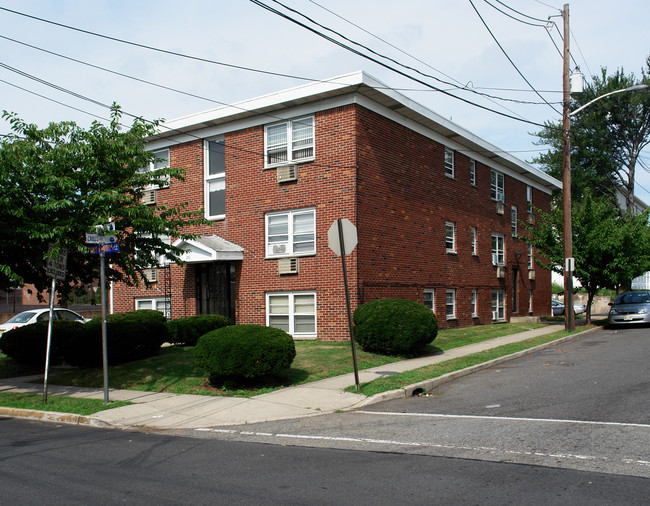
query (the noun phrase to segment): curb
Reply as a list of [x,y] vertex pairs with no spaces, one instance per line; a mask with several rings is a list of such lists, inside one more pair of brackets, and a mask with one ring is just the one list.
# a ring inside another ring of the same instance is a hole
[[369,405],[388,400],[392,400],[410,397],[424,393],[428,393],[438,386],[454,380],[515,359],[567,342],[577,339],[585,335],[602,330],[602,328],[597,327],[575,334],[557,339],[534,347],[478,364],[456,371],[448,373],[438,377],[413,384],[397,389],[376,394],[346,409],[345,411],[353,410],[365,407]]
[[94,417],[68,413],[54,412],[18,408],[0,407],[0,416],[6,416],[31,419],[45,421],[78,425],[85,425],[102,428],[118,428],[109,423]]

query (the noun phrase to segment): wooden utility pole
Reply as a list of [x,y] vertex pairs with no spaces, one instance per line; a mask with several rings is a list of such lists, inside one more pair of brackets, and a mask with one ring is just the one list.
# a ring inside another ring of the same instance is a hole
[[564,297],[565,331],[572,331],[576,328],[573,308],[573,271],[574,267],[572,237],[572,212],[571,183],[570,136],[570,55],[569,44],[570,40],[569,19],[569,5],[565,3],[562,14],[564,29],[563,72],[563,225],[564,247]]

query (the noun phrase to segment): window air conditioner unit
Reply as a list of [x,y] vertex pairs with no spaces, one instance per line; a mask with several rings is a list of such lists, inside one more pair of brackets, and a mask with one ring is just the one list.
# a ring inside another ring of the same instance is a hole
[[497,266],[498,264],[498,255],[496,254],[492,254],[492,265]]
[[498,311],[492,311],[492,319],[493,321],[497,321],[498,319]]
[[505,268],[503,267],[497,267],[497,269],[496,274],[497,278],[505,278]]
[[496,204],[496,210],[497,214],[502,215],[504,214],[505,208],[504,203],[501,201],[497,201]]
[[141,203],[147,205],[155,205],[157,200],[157,191],[154,189],[150,189],[152,190],[147,190],[143,191]]
[[283,258],[278,260],[278,274],[282,275],[287,274],[298,274],[298,258]]
[[270,246],[270,253],[274,255],[285,254],[287,251],[287,244],[274,244]]
[[535,271],[533,270],[529,270],[528,272],[528,276],[529,280],[535,280]]
[[150,283],[154,283],[158,281],[158,269],[154,268],[150,268],[148,269],[144,269],[142,274],[145,279]]
[[283,165],[276,168],[277,174],[277,179],[278,183],[293,181],[297,180],[298,176],[298,165]]

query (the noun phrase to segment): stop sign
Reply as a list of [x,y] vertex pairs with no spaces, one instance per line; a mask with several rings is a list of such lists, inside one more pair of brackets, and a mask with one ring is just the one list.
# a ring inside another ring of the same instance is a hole
[[341,247],[338,222],[341,221],[341,231],[345,249],[344,254],[348,255],[353,251],[357,244],[357,228],[348,219],[344,218],[343,219],[335,220],[328,231],[328,246],[336,255],[341,256]]

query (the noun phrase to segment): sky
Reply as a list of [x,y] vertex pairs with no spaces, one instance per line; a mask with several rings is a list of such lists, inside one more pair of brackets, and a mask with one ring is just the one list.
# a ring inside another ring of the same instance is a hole
[[[347,50],[248,0],[0,0],[0,108],[42,127],[53,121],[74,121],[84,127],[109,117],[106,106],[116,101],[126,113],[150,119],[173,119],[311,82],[361,70],[503,150],[527,162],[545,148],[535,144],[540,123],[561,119],[562,51],[562,3],[550,0],[280,0],[259,1],[369,55],[358,43],[396,61],[373,56],[386,65],[380,65]],[[613,72],[620,68],[639,77],[650,52],[650,33],[647,29],[650,5],[646,0],[577,0],[569,3],[571,55],[588,81],[604,67]],[[638,165],[636,195],[650,205],[650,173]],[[483,107],[477,107],[425,86],[392,70],[415,76],[426,83]],[[0,135],[9,132],[9,123],[0,120]],[[644,150],[643,160],[650,168],[650,150]],[[196,59],[169,54],[178,52]],[[546,28],[549,19],[557,24]],[[316,26],[301,14],[323,26]]]

